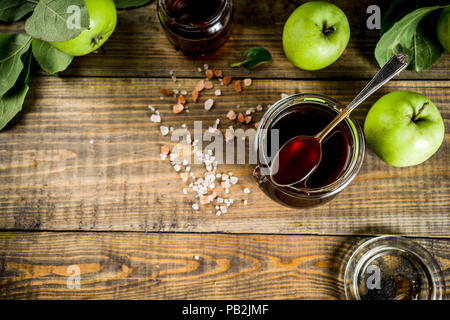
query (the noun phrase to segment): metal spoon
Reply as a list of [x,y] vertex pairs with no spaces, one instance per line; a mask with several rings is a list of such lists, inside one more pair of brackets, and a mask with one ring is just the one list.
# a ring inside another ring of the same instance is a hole
[[400,53],[392,56],[390,60],[382,67],[372,79],[347,107],[320,132],[314,136],[296,136],[287,141],[279,150],[275,156],[271,166],[271,179],[276,185],[284,187],[294,185],[303,181],[309,177],[316,169],[320,165],[322,154],[322,142],[326,136],[360,104],[368,97],[407,67],[408,63],[408,54]]

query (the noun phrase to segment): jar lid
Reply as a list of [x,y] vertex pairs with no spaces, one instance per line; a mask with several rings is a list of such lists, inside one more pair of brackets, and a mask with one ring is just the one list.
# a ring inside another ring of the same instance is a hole
[[410,239],[396,236],[383,236],[368,240],[359,246],[349,259],[345,270],[344,281],[346,298],[350,300],[442,300],[444,296],[445,285],[442,273],[437,262],[428,251]]

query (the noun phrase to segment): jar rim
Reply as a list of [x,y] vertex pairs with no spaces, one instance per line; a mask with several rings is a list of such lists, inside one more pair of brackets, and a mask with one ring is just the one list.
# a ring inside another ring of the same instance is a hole
[[163,14],[171,21],[175,24],[183,27],[187,29],[199,29],[208,28],[211,24],[215,24],[221,17],[222,12],[223,12],[227,5],[231,5],[233,0],[226,0],[222,1],[221,5],[218,9],[215,14],[210,17],[209,19],[205,20],[200,23],[187,23],[179,19],[172,16],[169,12],[166,6],[166,0],[158,0],[158,5],[162,10]]
[[359,244],[355,250],[349,257],[345,268],[344,277],[344,292],[347,300],[357,299],[361,299],[358,289],[358,279],[362,265],[375,256],[380,255],[383,251],[396,250],[404,254],[408,254],[418,260],[422,265],[427,277],[430,277],[430,286],[429,298],[433,300],[442,300],[444,294],[445,282],[439,265],[431,254],[427,250],[417,243],[413,241],[403,237],[395,235],[383,235],[366,240]]
[[[353,139],[352,143],[353,155],[350,162],[342,175],[332,183],[321,187],[315,188],[279,187],[270,181],[273,187],[294,197],[300,198],[304,197],[309,198],[313,196],[323,197],[324,196],[328,197],[338,193],[350,183],[359,171],[363,163],[365,151],[365,142],[363,132],[359,124],[349,116],[345,121],[352,135]],[[278,118],[281,113],[291,107],[296,106],[302,103],[311,103],[326,107],[338,113],[344,106],[338,101],[330,97],[321,94],[313,93],[297,93],[279,100],[270,107],[263,116],[258,127],[254,143],[254,147],[257,153],[263,146],[263,141],[264,131],[268,129],[267,124]],[[264,159],[267,165],[267,159]],[[258,163],[262,166],[264,164]]]

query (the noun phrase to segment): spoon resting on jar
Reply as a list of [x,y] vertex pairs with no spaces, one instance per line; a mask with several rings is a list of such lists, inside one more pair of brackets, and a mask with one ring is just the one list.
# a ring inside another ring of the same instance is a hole
[[400,53],[392,56],[390,60],[382,67],[372,79],[348,106],[321,131],[316,136],[296,136],[287,141],[279,150],[275,156],[270,168],[271,172],[271,180],[278,186],[283,187],[295,185],[305,180],[314,172],[321,162],[322,154],[322,143],[329,133],[340,123],[359,105],[368,97],[407,67],[408,63],[408,54]]

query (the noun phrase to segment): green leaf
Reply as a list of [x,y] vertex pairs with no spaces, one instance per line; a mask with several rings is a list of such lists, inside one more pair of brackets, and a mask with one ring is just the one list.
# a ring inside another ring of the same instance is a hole
[[427,7],[432,6],[445,5],[449,0],[393,0],[390,5],[389,8],[383,16],[381,23],[380,35],[382,35],[390,29],[396,22],[400,20],[409,13],[421,7]]
[[59,72],[66,70],[73,60],[74,57],[62,52],[51,45],[47,42],[37,39],[33,39],[32,44],[32,51],[34,56],[38,62],[42,69],[48,73],[56,75]]
[[40,39],[46,41],[68,41],[78,36],[81,32],[89,27],[89,15],[85,4],[83,0],[40,0],[31,16],[27,20],[25,26],[25,31],[34,38]]
[[31,38],[30,36],[15,34],[0,34],[0,97],[13,87],[22,71],[24,67],[22,57],[29,49],[31,42]]
[[443,50],[436,38],[434,29],[427,23],[419,26],[422,20],[434,11],[444,7],[436,6],[420,8],[408,14],[390,28],[381,38],[377,44],[375,51],[375,58],[381,67],[395,54],[401,52],[408,54],[410,59],[409,70],[421,71],[430,67],[438,60]]
[[245,51],[244,55],[244,59],[243,61],[231,64],[230,67],[236,67],[243,66],[248,69],[252,69],[261,64],[272,60],[272,56],[268,50],[262,47],[255,47]]
[[13,87],[4,95],[0,99],[0,131],[4,128],[8,122],[12,120],[16,114],[22,110],[22,106],[29,88],[30,71],[31,63],[31,54],[29,50],[22,58],[22,63],[25,65],[17,81]]
[[122,9],[134,7],[139,7],[147,4],[153,1],[154,0],[114,0],[115,4],[118,9]]
[[24,17],[28,13],[32,12],[39,0],[1,0],[0,5],[0,21],[6,21],[8,22],[13,21],[17,21]]

